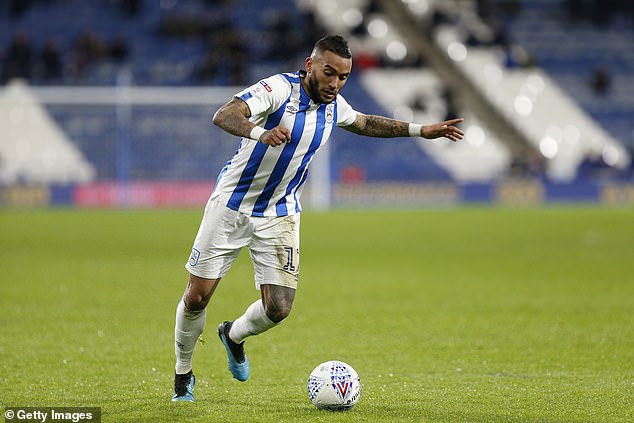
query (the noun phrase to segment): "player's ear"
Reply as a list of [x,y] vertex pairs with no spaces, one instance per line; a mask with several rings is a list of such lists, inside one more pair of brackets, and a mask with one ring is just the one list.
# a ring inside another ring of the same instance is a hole
[[309,55],[309,57],[307,57],[305,61],[306,69],[307,72],[310,72],[312,67],[312,59]]

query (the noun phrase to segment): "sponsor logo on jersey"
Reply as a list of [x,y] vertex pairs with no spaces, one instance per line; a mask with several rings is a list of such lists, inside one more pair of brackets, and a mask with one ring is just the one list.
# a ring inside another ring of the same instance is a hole
[[286,107],[286,112],[292,114],[296,114],[299,110],[300,100],[296,98],[291,98],[287,104]]
[[260,81],[259,83],[264,87],[267,92],[272,92],[272,88],[264,81]]

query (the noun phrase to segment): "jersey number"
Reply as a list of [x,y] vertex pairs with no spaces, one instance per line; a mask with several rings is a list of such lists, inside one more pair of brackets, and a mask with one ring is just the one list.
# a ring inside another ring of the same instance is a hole
[[284,247],[285,252],[286,250],[287,256],[287,263],[283,266],[283,270],[288,270],[286,271],[294,272],[295,270],[295,266],[293,263],[294,256],[293,249],[292,247]]

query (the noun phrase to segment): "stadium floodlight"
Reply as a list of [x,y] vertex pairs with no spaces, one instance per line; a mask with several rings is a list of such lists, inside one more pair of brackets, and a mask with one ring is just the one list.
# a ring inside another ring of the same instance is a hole
[[350,28],[354,28],[360,25],[363,21],[363,15],[358,8],[351,8],[344,11],[341,16],[343,22],[346,26]]
[[553,159],[557,155],[558,151],[558,144],[556,140],[549,136],[545,136],[540,142],[539,148],[542,155],[548,159]]
[[407,47],[402,42],[398,41],[391,41],[386,47],[386,54],[390,60],[395,61],[400,61],[404,60],[407,55]]
[[384,38],[388,33],[388,26],[385,20],[379,17],[375,17],[368,22],[367,26],[367,30],[368,34],[374,38],[379,39]]
[[515,110],[519,115],[523,116],[527,116],[531,114],[533,109],[533,101],[528,97],[524,95],[520,95],[515,98],[514,102],[514,106]]
[[449,44],[447,48],[447,53],[450,58],[455,61],[458,62],[464,61],[467,57],[467,50],[464,44],[458,41],[454,41]]

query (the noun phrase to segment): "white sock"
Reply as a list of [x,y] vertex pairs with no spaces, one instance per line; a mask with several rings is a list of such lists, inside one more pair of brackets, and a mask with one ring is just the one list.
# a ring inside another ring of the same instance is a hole
[[233,322],[229,335],[232,340],[237,343],[241,343],[246,337],[262,333],[277,325],[266,316],[265,310],[261,300],[257,300],[247,308],[244,314]]
[[206,309],[199,311],[191,311],[186,308],[182,299],[177,306],[176,314],[175,335],[175,347],[176,361],[175,370],[176,374],[184,374],[192,370],[192,356],[196,342],[204,329],[206,317]]

